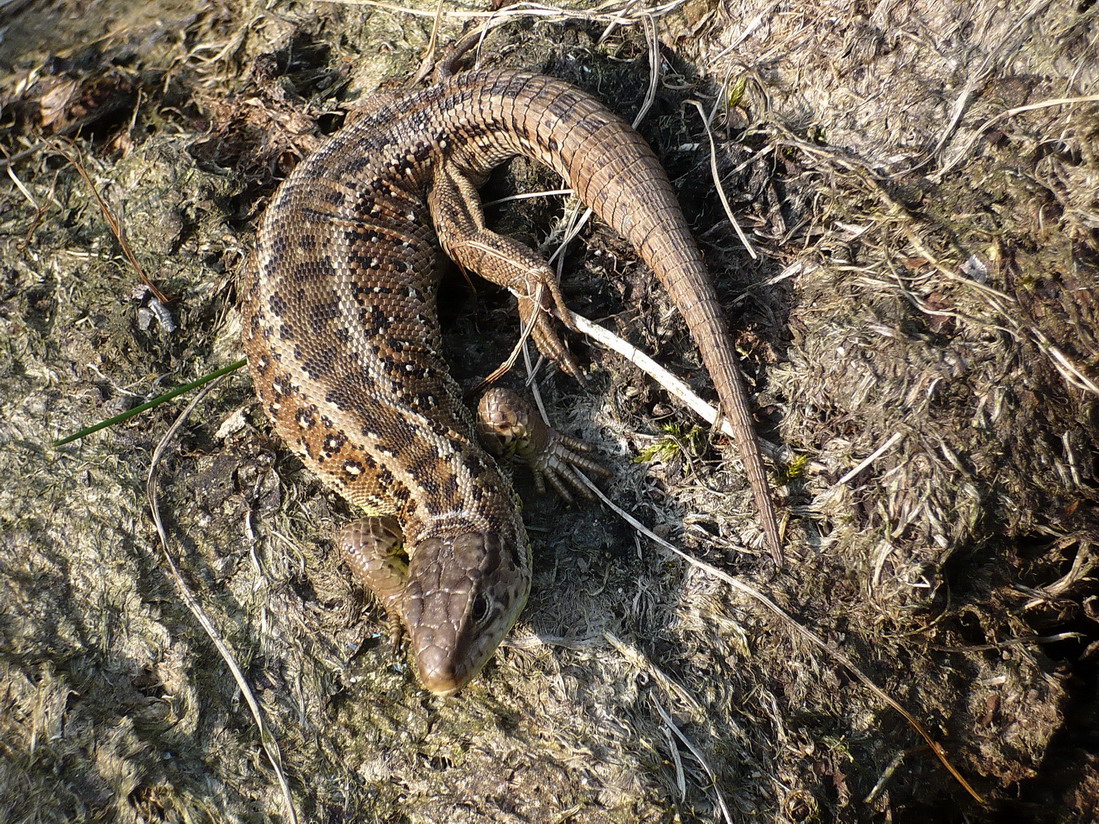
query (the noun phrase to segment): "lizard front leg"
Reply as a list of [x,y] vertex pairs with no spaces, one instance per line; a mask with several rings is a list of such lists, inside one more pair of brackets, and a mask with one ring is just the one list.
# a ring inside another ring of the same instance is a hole
[[387,516],[363,518],[348,525],[341,530],[336,541],[355,578],[368,590],[373,593],[386,612],[389,624],[391,641],[395,647],[399,647],[402,631],[403,601],[408,581],[408,565],[401,555],[403,537],[396,519]]
[[593,450],[592,445],[582,440],[568,436],[547,425],[532,407],[515,393],[505,388],[495,387],[483,394],[478,406],[478,428],[483,440],[498,454],[521,457],[531,469],[537,490],[544,494],[547,480],[559,496],[569,502],[574,500],[569,488],[589,499],[594,497],[577,473],[577,470],[585,470],[607,478],[612,473],[605,467],[585,455]]
[[568,326],[572,326],[569,314],[554,273],[546,261],[533,250],[516,240],[486,229],[479,195],[473,182],[459,170],[443,164],[436,172],[428,203],[441,246],[451,259],[464,269],[475,272],[486,280],[508,289],[518,298],[519,312],[523,324],[533,323],[531,335],[540,352],[573,377],[582,380],[579,366],[556,332],[550,316],[554,313]]

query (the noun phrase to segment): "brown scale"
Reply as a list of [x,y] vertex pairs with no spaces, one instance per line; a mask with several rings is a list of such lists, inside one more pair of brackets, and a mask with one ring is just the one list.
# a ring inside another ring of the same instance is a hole
[[[486,71],[453,77],[417,94],[374,96],[359,118],[298,165],[271,202],[260,230],[256,255],[241,283],[246,349],[262,406],[282,438],[323,481],[368,515],[344,529],[337,539],[354,573],[408,632],[418,675],[426,688],[442,696],[455,693],[484,665],[517,617],[530,589],[530,550],[510,484],[478,444],[471,414],[442,357],[436,306],[440,246],[462,267],[512,291],[537,347],[569,374],[580,374],[551,320],[569,318],[555,278],[545,261],[527,247],[486,228],[476,188],[496,164],[522,153],[557,169],[601,218],[630,240],[682,312],[712,377],[725,413],[731,417],[769,545],[778,560],[779,531],[731,342],[704,265],[663,169],[638,134],[589,95],[554,79],[507,71]],[[482,405],[483,427],[500,446],[528,457],[538,477],[568,495],[570,484],[585,493],[575,470],[606,471],[585,457],[587,446],[554,432],[509,394],[492,393]]]

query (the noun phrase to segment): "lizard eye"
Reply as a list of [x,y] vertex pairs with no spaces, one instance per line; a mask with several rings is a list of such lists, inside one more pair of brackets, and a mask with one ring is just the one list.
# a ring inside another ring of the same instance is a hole
[[480,593],[474,599],[471,610],[471,618],[475,624],[481,625],[487,619],[489,612],[489,599],[485,593]]

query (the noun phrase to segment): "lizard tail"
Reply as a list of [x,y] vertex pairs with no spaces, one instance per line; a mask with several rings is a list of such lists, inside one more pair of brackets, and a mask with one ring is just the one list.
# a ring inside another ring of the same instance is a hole
[[[707,269],[664,169],[647,143],[629,124],[606,109],[597,99],[566,83],[549,78],[525,76],[515,95],[525,106],[515,105],[513,111],[522,113],[516,150],[546,163],[568,179],[583,201],[604,221],[629,240],[643,261],[650,267],[683,316],[713,380],[723,413],[731,419],[741,458],[749,478],[769,549],[777,565],[781,565],[781,537],[759,448],[744,382],[734,356],[734,344]],[[564,135],[555,141],[548,135]]]

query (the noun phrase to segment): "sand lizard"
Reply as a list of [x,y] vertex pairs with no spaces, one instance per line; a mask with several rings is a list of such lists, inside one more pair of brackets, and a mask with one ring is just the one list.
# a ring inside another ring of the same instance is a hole
[[[516,154],[536,159],[559,172],[599,217],[628,239],[665,288],[685,319],[714,383],[724,412],[731,418],[769,547],[778,559],[779,531],[733,346],[700,253],[660,163],[637,132],[590,95],[558,79],[507,70],[482,70],[446,77],[424,91],[379,97],[360,119],[337,133],[294,169],[273,197],[259,232],[257,248],[241,284],[244,344],[261,405],[282,438],[323,481],[369,517],[347,526],[337,539],[353,572],[406,629],[421,684],[439,695],[452,695],[480,670],[516,620],[528,596],[531,578],[530,548],[510,483],[477,442],[474,420],[443,359],[436,302],[442,249],[462,267],[514,292],[540,350],[568,372],[577,371],[549,317],[568,318],[554,274],[530,248],[486,229],[476,189],[494,167]],[[568,481],[572,466],[586,464],[577,444],[547,428],[534,432],[533,462],[556,482]],[[481,407],[512,420],[505,400],[495,395]]]

